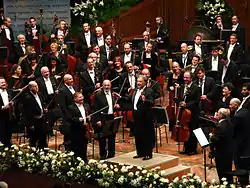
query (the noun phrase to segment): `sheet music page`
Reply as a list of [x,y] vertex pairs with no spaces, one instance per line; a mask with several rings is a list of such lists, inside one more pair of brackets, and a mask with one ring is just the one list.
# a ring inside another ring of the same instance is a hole
[[201,128],[200,128],[193,130],[193,131],[197,139],[201,146],[201,147],[205,147],[209,145],[209,143],[204,133]]

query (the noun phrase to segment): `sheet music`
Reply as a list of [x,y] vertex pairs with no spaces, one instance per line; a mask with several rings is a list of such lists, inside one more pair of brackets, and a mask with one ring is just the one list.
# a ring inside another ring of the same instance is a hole
[[209,143],[204,133],[201,128],[200,128],[193,130],[193,131],[196,137],[202,148],[203,148],[209,145]]

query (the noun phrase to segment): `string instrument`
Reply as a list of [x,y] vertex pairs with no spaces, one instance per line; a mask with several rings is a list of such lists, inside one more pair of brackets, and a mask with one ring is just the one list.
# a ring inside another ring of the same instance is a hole
[[[186,142],[189,138],[190,133],[188,125],[189,121],[190,123],[191,115],[191,111],[187,109],[182,107],[179,105],[176,115],[176,124],[174,128],[173,127],[172,135],[172,139],[179,143],[180,142]],[[189,96],[190,91],[187,87],[187,90],[185,94],[184,93],[184,98],[183,102],[185,102],[187,97],[188,94]],[[179,144],[178,145],[179,147]]]
[[[49,39],[43,32],[43,17],[44,11],[41,7],[39,10],[40,14],[40,31],[39,40],[40,54],[42,54],[42,52],[50,52],[50,48]],[[42,44],[43,40],[46,44],[42,49]]]
[[[116,97],[117,97],[115,101],[113,106],[115,106],[117,103],[119,99],[119,95],[120,96],[122,91],[123,91],[124,86],[127,80],[127,76],[124,80],[119,92],[117,96],[115,92],[114,92],[113,96]],[[119,112],[114,112],[114,117],[117,117],[117,113]]]
[[175,102],[174,103],[174,98],[177,98],[177,88],[176,86],[174,92],[169,92],[169,105],[167,106],[167,110],[169,118],[170,121],[172,122],[176,122],[176,118],[177,106]]
[[[53,24],[52,33],[55,33],[56,31],[56,26],[57,28],[59,18],[58,17],[55,13],[54,16]],[[55,37],[56,37],[56,36],[55,35]]]

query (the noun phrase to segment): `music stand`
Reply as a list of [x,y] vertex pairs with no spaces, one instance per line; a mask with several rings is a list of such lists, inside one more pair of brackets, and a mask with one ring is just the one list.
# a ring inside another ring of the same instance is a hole
[[209,143],[204,133],[201,128],[196,128],[198,129],[193,130],[194,134],[196,137],[199,143],[200,144],[203,151],[204,157],[204,179],[206,183],[206,147],[210,146],[209,145]]
[[160,124],[168,124],[169,122],[168,115],[166,109],[166,108],[161,107],[157,106],[156,107],[152,107],[153,119],[154,121],[155,131],[156,129],[155,134],[156,153],[158,153],[158,145],[157,130],[157,125]]
[[120,117],[115,117],[113,120],[105,121],[105,123],[102,130],[100,134],[100,137],[106,137],[116,134],[118,132],[120,123],[122,119],[122,116],[118,116]]

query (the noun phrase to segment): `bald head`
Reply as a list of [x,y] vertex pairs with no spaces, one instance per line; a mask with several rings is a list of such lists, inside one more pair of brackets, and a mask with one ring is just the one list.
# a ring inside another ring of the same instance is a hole
[[188,52],[188,45],[186,43],[182,43],[181,46],[181,50],[183,54],[184,52],[184,54]]
[[104,80],[103,83],[103,89],[105,92],[109,92],[111,89],[111,81],[109,80]]
[[230,101],[229,107],[231,111],[237,111],[237,110],[239,107],[241,103],[241,101],[237,98],[232,98]]
[[29,85],[29,88],[32,93],[37,94],[39,90],[38,87],[37,83],[34,81],[30,81],[28,85]]
[[68,86],[73,86],[73,79],[72,75],[68,74],[65,74],[64,78],[62,79],[64,79],[64,83]]
[[225,119],[228,117],[229,117],[230,113],[229,109],[225,108],[220,108],[218,111],[218,112],[217,116],[218,120]]

